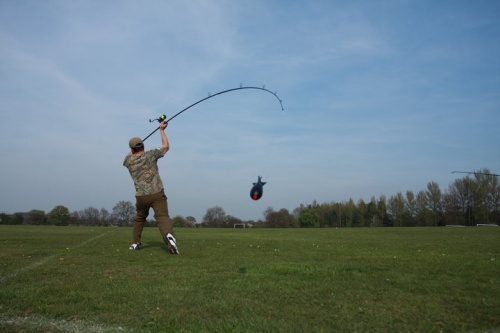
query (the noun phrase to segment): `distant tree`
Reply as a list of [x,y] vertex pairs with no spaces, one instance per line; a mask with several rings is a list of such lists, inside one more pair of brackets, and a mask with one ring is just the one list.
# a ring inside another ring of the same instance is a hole
[[78,225],[82,224],[81,216],[79,211],[72,211],[70,215],[70,224],[77,226]]
[[471,213],[474,209],[474,196],[473,192],[476,191],[474,181],[468,176],[464,178],[455,180],[449,185],[448,190],[443,196],[443,201],[444,219],[446,224],[473,225],[472,221],[474,218]]
[[24,224],[26,220],[26,215],[28,214],[20,212],[16,212],[12,217],[12,224],[16,225],[20,225]]
[[90,206],[81,211],[80,215],[85,225],[94,226],[99,225],[99,210],[96,208]]
[[372,196],[369,203],[367,204],[366,215],[367,225],[371,227],[377,227],[382,225],[381,221],[377,218],[377,202],[376,197]]
[[363,199],[360,199],[357,204],[357,226],[362,227],[363,227],[367,226],[367,222],[368,220],[366,218],[367,204],[365,203]]
[[387,203],[387,209],[388,213],[391,218],[393,225],[401,227],[405,225],[405,217],[406,213],[405,206],[405,201],[403,196],[401,192],[399,192],[394,196],[390,197]]
[[436,226],[440,225],[442,221],[442,195],[439,186],[436,182],[432,181],[427,184],[427,190],[426,192],[428,207],[432,214],[433,225]]
[[299,223],[297,218],[296,218],[294,214],[290,213],[287,209],[283,208],[278,212],[283,216],[287,216],[288,222],[288,227],[298,228],[299,227]]
[[242,224],[243,222],[242,220],[236,217],[229,215],[227,215],[226,218],[226,226],[229,227],[234,227],[235,224]]
[[226,214],[223,208],[218,206],[214,206],[214,207],[207,209],[206,213],[203,217],[202,222],[205,226],[212,227],[225,227],[227,222],[226,218]]
[[264,209],[263,215],[266,227],[277,227],[271,220],[270,222],[270,218],[275,212],[273,208],[269,206],[265,211]]
[[461,211],[459,202],[456,196],[452,194],[451,184],[450,187],[450,192],[443,194],[443,219],[445,224],[461,225],[465,226],[466,220],[465,222],[464,216]]
[[37,210],[35,209],[28,212],[28,224],[40,225],[44,225],[47,224],[47,218],[44,211],[42,210]]
[[53,225],[62,226],[66,226],[69,224],[70,220],[70,215],[69,210],[65,206],[59,205],[53,208],[48,214],[48,222]]
[[317,212],[313,209],[311,208],[302,209],[299,215],[299,226],[302,228],[310,228],[319,227],[319,221]]
[[174,227],[185,227],[192,228],[196,227],[196,223],[191,220],[186,219],[188,218],[183,218],[182,216],[178,215],[172,219],[173,221]]
[[408,215],[409,220],[408,223],[409,226],[415,226],[416,222],[417,208],[417,203],[415,195],[413,191],[407,191],[406,193],[405,208]]
[[102,207],[99,211],[99,225],[102,226],[108,226],[110,225],[111,215],[107,209],[103,208]]
[[493,211],[497,210],[500,205],[500,193],[499,180],[497,176],[491,175],[489,169],[483,168],[483,169],[474,174],[475,189],[474,194],[474,204],[475,202],[474,213],[476,223],[492,223],[491,219],[494,215]]
[[126,225],[130,225],[135,215],[135,207],[131,202],[127,201],[120,201],[113,207],[112,212],[113,219],[117,222],[118,225],[122,226]]
[[[317,210],[319,217],[319,226],[322,227],[329,227],[334,226],[335,223],[337,219],[337,213],[335,205],[335,203],[322,203],[317,209]],[[298,226],[298,214],[296,218],[296,214],[291,214],[291,216],[294,220],[295,222],[295,226]]]
[[178,215],[173,218],[172,219],[174,228],[175,227],[184,227],[186,221],[182,216]]
[[494,223],[500,225],[500,181],[498,177],[494,176],[489,176],[489,181],[486,186],[486,205],[488,213],[488,223]]
[[461,179],[457,179],[449,185],[448,191],[443,196],[443,212],[446,223],[460,224],[469,226],[473,226],[479,223],[496,223],[500,222],[500,191],[499,178],[491,174],[489,170],[485,168],[476,172]]
[[[300,204],[299,207],[294,208],[294,210],[292,212],[293,216],[298,220],[299,215],[301,210],[304,209],[304,205],[302,204]],[[264,216],[265,218],[265,214],[264,212]]]
[[[449,187],[448,191],[443,193],[436,182],[428,182],[426,189],[418,192],[406,191],[406,196],[401,192],[391,196],[387,200],[385,195],[381,195],[378,200],[373,195],[369,203],[365,203],[361,198],[356,204],[352,198],[345,202],[318,204],[315,199],[311,204],[301,204],[293,210],[293,215],[302,227],[391,226],[440,226],[446,224],[476,225],[478,223],[493,223],[500,224],[500,180],[497,175],[490,174],[489,169],[483,169],[476,172],[472,172],[463,179],[457,179]],[[270,207],[263,213],[266,220],[266,226],[279,226],[286,225],[280,214]]]
[[377,219],[382,226],[392,226],[392,225],[387,213],[387,200],[385,195],[381,195],[378,200],[377,205],[376,215]]
[[12,224],[12,217],[8,214],[4,212],[1,212],[0,215],[0,223],[5,225]]
[[186,220],[191,222],[195,224],[196,224],[196,221],[195,217],[191,216],[187,216],[186,219]]
[[342,227],[346,226],[346,205],[343,203],[336,203],[334,206],[334,208],[336,212],[337,218],[334,225],[336,227]]
[[267,220],[267,216],[272,213],[274,212],[274,211],[273,207],[269,206],[264,210],[263,215],[264,220]]
[[266,210],[265,215],[266,226],[274,228],[283,228],[296,227],[298,226],[295,217],[289,213],[287,209],[283,208],[280,211],[276,212],[272,210]]
[[347,227],[351,227],[356,226],[356,209],[357,211],[356,205],[353,200],[351,197],[345,206],[346,207],[345,212],[345,217],[346,225]]
[[417,217],[416,215],[417,225],[420,226],[428,226],[432,225],[431,214],[430,210],[428,208],[428,200],[425,191],[422,190],[417,193],[416,197]]

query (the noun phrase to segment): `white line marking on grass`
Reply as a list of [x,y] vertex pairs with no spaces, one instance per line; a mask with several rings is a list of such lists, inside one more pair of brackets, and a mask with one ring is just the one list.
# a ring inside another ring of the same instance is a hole
[[0,283],[8,280],[17,276],[18,274],[34,269],[39,266],[56,257],[55,255],[51,255],[53,256],[46,257],[41,260],[30,265],[13,272],[13,273],[2,276],[0,276]]
[[[27,266],[17,270],[12,273],[2,276],[0,276],[0,283],[4,282],[10,279],[15,277],[20,274],[24,272],[32,270],[45,263],[57,257],[57,255],[53,255],[46,257],[39,261]],[[111,231],[107,231],[90,239],[83,242],[75,246],[74,248],[78,248],[86,245],[92,241],[104,236],[106,234]]]
[[55,320],[39,316],[21,317],[15,317],[9,318],[0,316],[0,327],[16,327],[22,329],[33,329],[37,331],[41,330],[50,332],[54,330],[65,332],[85,332],[94,333],[133,332],[133,330],[119,326],[115,327],[110,327],[94,322],[79,320]]

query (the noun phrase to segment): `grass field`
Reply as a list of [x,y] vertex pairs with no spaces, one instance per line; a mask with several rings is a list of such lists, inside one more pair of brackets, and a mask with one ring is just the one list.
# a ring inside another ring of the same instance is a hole
[[168,254],[156,228],[146,228],[143,237],[144,248],[139,251],[129,251],[131,228],[0,226],[0,332],[500,332],[500,228],[491,227],[457,228],[276,229],[176,229],[180,254],[176,256]]

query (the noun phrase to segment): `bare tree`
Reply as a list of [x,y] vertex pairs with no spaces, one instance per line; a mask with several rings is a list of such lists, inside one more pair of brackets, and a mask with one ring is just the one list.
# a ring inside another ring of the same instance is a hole
[[226,226],[227,219],[226,218],[226,214],[223,208],[218,206],[214,206],[216,207],[209,208],[206,213],[203,217],[203,219],[202,223],[210,227],[222,227]]
[[111,216],[108,210],[104,208],[100,208],[102,209],[99,212],[99,217],[100,225],[103,226],[109,226],[110,222],[110,218]]
[[113,221],[114,219],[117,223],[117,224],[121,226],[126,225],[130,225],[133,218],[134,218],[135,214],[135,208],[133,204],[129,201],[120,201],[113,207],[112,211]]
[[427,226],[432,223],[430,221],[429,223],[430,210],[429,212],[428,205],[428,201],[427,196],[425,191],[422,190],[417,193],[416,198],[417,215],[416,217],[418,226]]
[[406,200],[405,202],[406,210],[410,219],[410,223],[413,227],[415,224],[415,220],[417,213],[417,204],[416,197],[413,191],[407,191],[406,194]]
[[82,220],[83,220],[86,225],[99,225],[99,211],[97,208],[91,207],[87,207],[83,211],[82,210],[80,215]]
[[475,181],[474,202],[474,217],[477,223],[488,223],[492,222],[493,213],[497,210],[500,204],[500,190],[498,178],[496,175],[492,175],[488,169],[485,168],[474,174]]
[[427,188],[426,194],[428,202],[428,207],[432,213],[433,226],[437,226],[440,223],[442,215],[442,195],[439,186],[436,182],[433,181],[428,183]]

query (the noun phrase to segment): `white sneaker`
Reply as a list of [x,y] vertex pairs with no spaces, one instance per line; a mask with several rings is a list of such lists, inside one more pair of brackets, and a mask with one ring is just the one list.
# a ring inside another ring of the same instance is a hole
[[141,243],[134,243],[128,248],[131,250],[140,250],[141,248]]
[[164,239],[171,254],[179,254],[179,251],[176,244],[176,240],[174,236],[171,233],[167,233],[164,237]]

